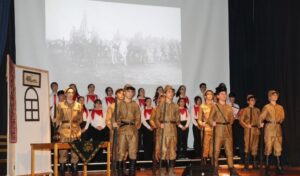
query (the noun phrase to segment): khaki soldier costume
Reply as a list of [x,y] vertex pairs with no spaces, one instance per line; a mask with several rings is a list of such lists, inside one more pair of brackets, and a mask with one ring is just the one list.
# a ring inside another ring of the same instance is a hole
[[[227,161],[231,176],[234,175],[238,175],[235,170],[233,164],[233,144],[232,129],[232,125],[234,121],[233,110],[232,112],[232,107],[225,103],[225,104],[216,103],[216,104],[212,106],[210,114],[208,121],[211,126],[213,126],[214,122],[216,124],[215,129],[215,154],[214,152],[215,158],[214,157],[215,164],[214,162],[215,168],[215,174],[218,175],[218,160],[221,148],[224,145],[227,158]],[[219,95],[219,93],[224,91],[227,92],[227,90],[225,86],[220,86],[216,88],[216,94]]]
[[[268,172],[269,166],[269,157],[272,153],[272,151],[277,160],[277,171],[278,173],[282,173],[282,168],[280,162],[280,158],[282,150],[282,134],[281,123],[284,121],[285,117],[285,113],[283,107],[280,105],[275,103],[275,104],[270,103],[266,105],[265,105],[260,116],[261,120],[261,121],[265,121],[264,137],[265,145],[265,150],[264,152],[266,156],[266,172]],[[274,90],[269,90],[268,94],[269,99],[273,94],[279,94]]]
[[203,103],[199,108],[198,120],[198,124],[202,127],[203,127],[204,132],[203,147],[203,158],[202,158],[204,165],[209,155],[211,158],[212,154],[212,127],[208,124],[208,120],[213,104],[209,104]]
[[[80,124],[82,121],[83,116],[82,113],[82,107],[80,103],[76,102],[74,102],[70,104],[66,101],[65,101],[58,104],[56,112],[56,123],[58,127],[59,125],[58,131],[60,135],[60,142],[73,142],[71,141],[79,140],[81,136],[81,131]],[[66,150],[60,150],[59,153],[59,162],[61,163],[62,167],[61,171],[64,175],[64,169],[63,164],[64,166],[67,161],[68,155],[68,151]],[[71,151],[71,162],[73,165],[73,171],[77,173],[77,164],[79,159],[75,152]]]
[[[177,134],[177,127],[176,127],[180,120],[179,115],[179,109],[178,105],[173,102],[167,103],[169,102],[164,102],[157,106],[156,111],[155,118],[155,122],[157,127],[161,127],[161,124],[164,124],[164,129],[159,128],[157,132],[157,145],[156,145],[159,149],[155,151],[160,151],[160,143],[162,131],[163,130],[163,139],[161,158],[162,162],[165,167],[168,165],[169,170],[161,169],[160,173],[162,174],[160,175],[173,175],[175,174],[173,169],[175,164],[176,156]],[[174,89],[170,86],[165,86],[167,87],[163,90],[166,92],[170,89],[172,90]],[[169,164],[167,164],[168,162],[169,160]]]
[[[128,153],[130,164],[129,175],[135,175],[136,166],[136,162],[138,149],[138,129],[140,128],[141,124],[141,115],[139,106],[135,101],[127,102],[123,101],[118,103],[118,121],[116,122],[114,118],[112,119],[113,123],[115,122],[119,124],[118,135],[117,150],[118,172],[118,173],[122,172],[123,168],[123,163]],[[126,92],[126,87],[125,90]]]
[[[253,158],[253,168],[257,169],[258,168],[257,163],[257,154],[259,141],[260,129],[259,131],[260,125],[260,121],[259,117],[260,115],[260,111],[258,108],[249,106],[243,109],[240,118],[240,123],[241,125],[244,129],[244,139],[245,165],[245,169],[248,169],[249,161],[248,155],[250,152]],[[256,98],[252,95],[247,96],[247,100],[251,99],[252,98]],[[247,127],[249,126],[247,125],[251,125],[251,129]],[[250,146],[249,144],[250,141]]]

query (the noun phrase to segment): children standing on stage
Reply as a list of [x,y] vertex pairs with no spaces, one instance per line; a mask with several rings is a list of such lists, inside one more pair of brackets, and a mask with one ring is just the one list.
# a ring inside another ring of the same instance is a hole
[[198,123],[202,129],[202,133],[205,133],[201,135],[204,136],[203,141],[202,147],[203,145],[202,158],[202,163],[205,164],[207,163],[207,158],[212,156],[212,132],[213,129],[211,127],[208,123],[208,119],[213,105],[214,105],[213,98],[214,100],[214,95],[213,91],[209,90],[207,90],[204,94],[204,99],[205,99],[204,103],[200,105],[198,121]]
[[144,151],[144,159],[146,160],[150,160],[152,159],[153,149],[153,128],[152,128],[150,123],[150,119],[152,112],[153,108],[152,106],[152,102],[151,98],[146,97],[145,102],[146,106],[144,108],[141,112],[141,116],[142,126],[141,130],[143,135]]
[[186,158],[187,150],[188,135],[189,131],[189,126],[191,119],[191,118],[186,105],[186,101],[185,98],[179,98],[178,102],[180,118],[180,122],[178,125],[178,141],[177,145],[178,153],[178,158]]
[[78,90],[76,84],[72,83],[69,85],[69,88],[72,88],[74,91],[73,101],[77,101],[79,96],[81,95],[78,93]]
[[[85,100],[83,96],[79,96],[78,98],[78,102],[82,105],[82,111],[83,117],[82,121],[80,125],[83,130],[86,125],[87,120],[89,113],[89,112],[84,103],[85,103]],[[83,135],[81,136],[84,141],[85,139],[85,135]]]
[[241,125],[244,129],[244,150],[245,154],[244,163],[244,169],[247,170],[249,169],[249,156],[250,152],[253,158],[253,167],[254,169],[258,169],[257,160],[257,155],[259,139],[260,132],[259,127],[260,129],[260,121],[259,117],[260,115],[260,111],[259,109],[255,107],[256,99],[254,95],[248,95],[247,98],[248,107],[243,108],[240,119],[240,123]]
[[115,102],[115,98],[113,96],[113,89],[111,87],[107,87],[105,90],[106,95],[105,100],[105,105],[107,108],[104,108],[107,110],[110,105],[114,103]]
[[94,102],[94,108],[89,114],[88,119],[87,117],[87,122],[83,131],[86,133],[87,140],[92,139],[95,141],[109,141],[109,131],[107,126],[106,125],[106,115],[105,111],[103,111],[102,107],[102,103],[100,99],[96,99]]
[[162,129],[163,131],[163,137],[162,135],[163,140],[161,155],[162,164],[163,164],[162,168],[160,168],[160,172],[161,176],[166,174],[170,176],[174,176],[175,174],[174,169],[176,157],[177,135],[177,124],[179,124],[180,120],[179,113],[179,109],[177,104],[173,102],[174,94],[174,90],[171,86],[167,85],[164,90],[166,97],[166,101],[158,106],[156,109],[155,119],[156,125],[159,128],[158,133],[160,133]]
[[193,146],[195,151],[196,158],[199,158],[201,155],[201,134],[200,136],[201,132],[200,127],[198,123],[198,117],[199,109],[202,103],[202,100],[200,96],[196,96],[194,99],[194,103],[195,103],[192,109],[191,110],[191,114],[193,125],[193,130],[194,142]]
[[161,86],[160,86],[156,88],[156,91],[154,96],[153,101],[155,104],[156,106],[157,104],[157,103],[159,96],[163,95],[164,93],[163,87]]
[[145,97],[146,99],[145,94],[145,89],[144,88],[140,88],[138,89],[137,102],[141,109],[145,109],[144,108],[146,104]]
[[93,84],[89,84],[88,87],[88,94],[86,96],[86,104],[85,102],[86,108],[90,111],[92,111],[94,107],[94,103],[97,98],[98,100],[98,96],[99,95],[95,94],[95,85]]
[[176,93],[177,102],[178,100],[179,99],[181,98],[184,99],[185,104],[188,110],[189,106],[189,104],[190,104],[188,96],[186,94],[186,86],[182,85],[178,88],[178,89]]

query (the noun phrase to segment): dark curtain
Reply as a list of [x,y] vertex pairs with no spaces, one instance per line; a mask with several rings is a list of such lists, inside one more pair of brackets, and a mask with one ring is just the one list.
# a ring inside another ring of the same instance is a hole
[[[0,99],[0,135],[6,135],[7,133],[7,93],[6,72],[6,54],[10,54],[13,60],[14,63],[15,61],[15,41],[14,8],[14,1],[12,0],[1,0],[0,3],[0,90],[1,94]],[[0,163],[0,175],[5,175],[6,173],[6,165],[2,163],[1,165]],[[0,159],[6,159],[7,157],[6,153],[0,153]]]
[[300,165],[300,145],[298,145],[300,138],[300,94],[297,92],[300,91],[300,12],[300,1],[294,0],[229,0],[229,28],[230,50],[230,82],[231,90],[237,94],[237,102],[241,105],[246,106],[246,97],[248,93],[254,93],[258,99],[257,106],[261,108],[267,103],[267,91],[274,88],[280,92],[279,104],[284,106],[286,114],[286,119],[283,124],[283,160],[290,165]]

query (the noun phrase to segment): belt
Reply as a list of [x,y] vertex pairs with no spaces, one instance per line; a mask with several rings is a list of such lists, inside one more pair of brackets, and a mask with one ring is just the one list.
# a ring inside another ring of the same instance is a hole
[[62,124],[66,123],[70,123],[70,121],[68,120],[64,120],[60,123],[64,123]]
[[258,125],[251,125],[252,128],[258,128]]
[[160,123],[165,123],[176,124],[178,122],[174,121],[160,121]]
[[276,125],[282,124],[280,122],[276,122],[266,121],[266,124],[278,124]]
[[133,121],[128,121],[130,122],[125,121],[121,121],[121,123],[120,127],[127,126],[127,125],[131,126],[135,125],[135,122]]
[[229,125],[231,123],[227,122],[216,122],[217,125]]

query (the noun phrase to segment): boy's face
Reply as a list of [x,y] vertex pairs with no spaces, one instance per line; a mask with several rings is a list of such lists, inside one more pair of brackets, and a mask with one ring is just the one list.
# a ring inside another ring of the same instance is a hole
[[174,96],[174,91],[172,89],[168,89],[166,92],[166,98],[168,99],[172,99]]
[[274,93],[269,97],[270,101],[277,101],[278,99],[278,94],[276,93]]
[[128,99],[132,99],[135,94],[134,91],[129,89],[130,90],[125,90],[125,91],[124,94],[125,92],[125,97]]
[[207,88],[206,89],[206,85],[202,85],[200,88],[201,93],[202,92],[205,92]]
[[251,106],[255,106],[256,102],[256,99],[255,98],[251,98],[248,100],[248,104]]
[[223,91],[221,92],[217,95],[218,100],[221,101],[226,101],[227,97],[227,92]]
[[51,86],[52,92],[57,92],[58,88],[57,84],[54,84]]
[[124,100],[124,91],[121,91],[117,93],[117,99],[120,100]]

